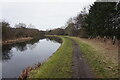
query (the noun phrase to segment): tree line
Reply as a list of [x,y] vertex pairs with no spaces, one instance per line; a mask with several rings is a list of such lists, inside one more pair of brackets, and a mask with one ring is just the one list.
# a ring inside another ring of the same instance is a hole
[[36,29],[31,25],[28,26],[30,27],[26,27],[26,24],[22,23],[16,24],[14,28],[12,28],[8,22],[4,21],[3,21],[1,22],[0,23],[0,24],[2,28],[2,39],[3,41],[6,40],[19,38],[28,37],[37,37],[42,36],[46,33],[44,31],[40,31],[37,29]]
[[[89,6],[89,9],[85,8],[83,8],[83,9],[76,17],[72,18],[69,19],[66,24],[65,27],[59,28],[54,29],[45,31],[40,31],[37,29],[31,24],[26,27],[26,24],[22,23],[16,24],[14,28],[11,27],[9,23],[4,21],[0,22],[0,25],[2,25],[2,39],[4,40],[8,39],[12,39],[22,37],[29,37],[42,36],[46,34],[47,35],[62,35],[77,36],[87,38],[97,38],[95,37],[107,38],[114,39],[112,40],[120,39],[120,30],[119,32],[120,26],[120,2],[94,2],[93,4]],[[87,11],[88,9],[88,13]]]
[[85,8],[75,17],[74,18],[70,18],[67,23],[67,25],[64,29],[60,28],[48,31],[48,33],[57,34],[64,35],[62,34],[72,36],[86,37],[93,38],[99,37],[106,38],[110,38],[114,40],[116,39],[120,39],[120,30],[119,32],[120,26],[120,2],[94,2],[95,3],[89,6],[89,11],[88,13],[86,8]]

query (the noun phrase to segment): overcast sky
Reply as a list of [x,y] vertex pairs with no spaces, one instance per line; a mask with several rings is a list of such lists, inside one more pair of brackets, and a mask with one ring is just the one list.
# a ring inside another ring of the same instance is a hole
[[59,27],[64,26],[67,20],[71,17],[75,17],[84,7],[88,7],[90,3],[91,4],[96,0],[2,0],[0,6],[2,5],[2,7],[0,11],[0,16],[2,13],[2,17],[0,17],[0,19],[8,21],[11,25],[12,26],[13,26],[18,23],[20,22],[24,23],[28,25],[28,24],[32,24],[38,29],[42,30],[51,29]]

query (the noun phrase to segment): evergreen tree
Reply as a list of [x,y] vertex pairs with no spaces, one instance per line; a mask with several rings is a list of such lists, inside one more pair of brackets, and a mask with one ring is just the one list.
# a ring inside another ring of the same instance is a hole
[[104,37],[102,36],[107,36],[112,37],[114,34],[114,30],[112,24],[113,20],[112,22],[112,17],[115,16],[116,12],[115,5],[116,7],[116,2],[95,2],[94,4],[90,6],[89,14],[87,16],[86,20],[85,20],[87,24],[86,28],[85,28],[89,35],[92,35],[94,37],[99,36]]

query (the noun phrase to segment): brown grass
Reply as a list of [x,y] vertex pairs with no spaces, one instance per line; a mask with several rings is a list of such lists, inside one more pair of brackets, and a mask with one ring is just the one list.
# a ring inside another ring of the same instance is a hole
[[31,37],[26,37],[24,38],[20,38],[8,40],[2,41],[2,45],[15,43],[20,42],[28,41],[29,40],[34,39]]
[[108,61],[109,60],[113,62],[113,63],[117,63],[118,65],[118,44],[117,42],[114,46],[111,42],[111,40],[106,40],[106,42],[105,42],[101,39],[85,39],[81,38],[82,41],[90,45],[95,49],[98,50],[104,54],[101,55],[104,55]]

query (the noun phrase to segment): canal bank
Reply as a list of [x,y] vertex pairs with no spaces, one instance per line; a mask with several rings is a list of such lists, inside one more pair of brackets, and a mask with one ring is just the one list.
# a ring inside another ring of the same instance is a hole
[[24,42],[30,40],[34,39],[31,37],[24,37],[22,38],[13,39],[9,40],[1,41],[0,44],[4,45],[16,43]]
[[59,36],[63,41],[61,42],[63,42],[58,50],[44,63],[38,68],[34,70],[32,70],[28,76],[28,78],[72,78],[72,54],[73,56],[72,51],[73,51],[72,46],[72,41],[69,39],[65,37],[61,37]]
[[[76,37],[70,37],[60,36],[58,37],[62,38],[63,42],[59,49],[44,63],[41,66],[34,70],[32,70],[28,76],[28,78],[60,78],[75,78],[74,75],[74,71],[78,71],[71,68],[75,65],[78,66],[82,66],[79,63],[78,64],[74,64],[73,56],[77,54],[78,56],[76,63],[78,62],[82,63],[82,65],[84,67],[79,67],[79,70],[82,71],[79,77],[79,78],[83,77],[81,75],[84,73],[89,75],[89,71],[93,71],[91,72],[95,75],[91,77],[94,78],[117,78],[118,76],[118,68],[117,64],[112,62],[111,60],[108,56],[104,56],[108,54],[105,50],[101,51],[103,49],[99,49],[99,46],[101,45],[98,45],[97,44],[93,42],[92,45],[88,43],[85,39],[81,39]],[[75,41],[74,46],[75,44],[76,48],[73,47],[73,43],[72,40],[73,40]],[[80,54],[73,52],[79,52],[79,50],[81,51]],[[84,78],[89,78],[90,76],[85,77],[84,75]],[[84,65],[89,65],[89,69],[87,66]],[[97,46],[94,47],[93,45],[97,45]],[[84,62],[84,58],[85,60],[87,62]],[[101,44],[101,42],[96,42],[99,43]],[[90,43],[92,42],[90,41],[89,41]],[[115,56],[114,53],[113,56]],[[76,45],[77,42],[77,47]],[[80,60],[82,59],[83,61]],[[88,40],[87,38],[86,40]],[[76,49],[78,50],[75,50]],[[106,52],[103,52],[104,51]],[[81,55],[83,56],[80,56]]]

